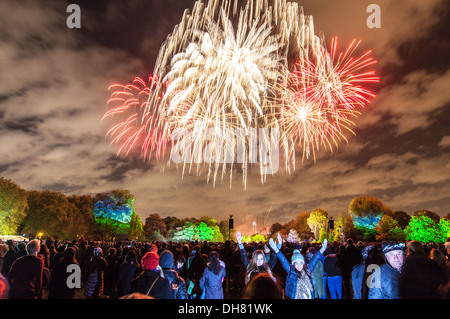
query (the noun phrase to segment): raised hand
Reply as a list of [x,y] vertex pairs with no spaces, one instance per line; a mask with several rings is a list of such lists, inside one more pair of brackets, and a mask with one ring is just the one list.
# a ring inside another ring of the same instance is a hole
[[282,238],[280,233],[279,232],[277,237],[278,239],[278,244],[280,248],[281,248],[283,240],[282,242]]
[[276,252],[274,253],[277,253],[279,249],[278,248],[276,243],[271,237],[269,240],[269,244],[271,248]]
[[320,250],[320,252],[322,255],[325,250],[326,250],[328,242],[327,239],[324,239],[324,241]]
[[236,234],[236,238],[239,245],[240,244],[242,243],[242,236],[240,231],[239,230]]

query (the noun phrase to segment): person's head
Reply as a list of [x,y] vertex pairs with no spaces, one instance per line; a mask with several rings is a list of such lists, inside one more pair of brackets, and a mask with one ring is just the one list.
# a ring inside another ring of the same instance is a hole
[[176,264],[177,269],[178,269],[182,268],[184,264],[186,259],[185,258],[185,257],[181,255],[181,256],[178,257]]
[[261,273],[254,276],[245,287],[242,295],[242,299],[283,299],[283,292],[281,287],[274,280],[268,273]]
[[156,269],[159,264],[159,255],[156,253],[152,251],[148,252],[142,257],[141,262],[142,268],[145,270],[152,270]]
[[40,244],[39,240],[35,239],[28,243],[26,247],[27,253],[29,255],[33,256],[37,256],[37,255],[40,250]]
[[63,254],[65,260],[75,260],[76,250],[74,247],[67,247]]
[[447,237],[445,244],[447,251],[447,255],[450,255],[450,236],[448,239]]
[[405,245],[404,243],[390,242],[384,242],[382,248],[383,252],[388,263],[394,268],[399,269],[403,266],[404,258],[404,251]]
[[159,257],[159,265],[163,268],[167,269],[172,268],[173,264],[173,260],[174,258],[172,252],[168,250],[164,250]]
[[138,263],[137,258],[136,251],[134,250],[129,250],[127,253],[126,258],[125,256],[125,261],[130,264],[136,264]]
[[5,244],[1,243],[3,244],[0,244],[0,257],[2,257],[9,251],[9,247]]
[[97,247],[93,249],[93,256],[96,257],[103,257],[103,250],[99,247]]
[[425,255],[425,253],[422,244],[418,241],[410,241],[407,246],[408,250],[407,254],[410,255]]
[[443,252],[438,249],[434,248],[433,248],[430,253],[430,258],[438,263],[441,267],[445,267],[446,262],[446,258]]
[[220,263],[220,256],[218,252],[216,251],[212,251],[210,254],[208,269],[217,275],[220,271],[222,267]]
[[252,255],[252,259],[258,268],[259,267],[263,267],[264,264],[266,260],[265,259],[265,255],[263,251],[261,250],[255,250],[255,251]]
[[291,263],[297,271],[301,272],[303,269],[305,262],[304,258],[300,251],[297,249],[295,249],[291,258]]
[[114,256],[116,254],[117,250],[116,248],[112,247],[108,249],[108,251],[109,255]]
[[134,292],[120,297],[119,299],[154,299],[154,297],[143,294],[138,292]]

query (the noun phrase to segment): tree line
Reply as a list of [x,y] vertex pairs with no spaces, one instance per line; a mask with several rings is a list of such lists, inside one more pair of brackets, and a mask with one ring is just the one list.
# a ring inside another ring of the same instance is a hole
[[[63,239],[72,239],[82,237],[98,240],[112,240],[123,239],[149,241],[189,241],[193,240],[222,242],[228,239],[233,239],[235,230],[230,228],[228,219],[218,222],[211,216],[194,217],[181,219],[174,216],[161,217],[158,213],[149,214],[143,223],[134,209],[134,196],[127,190],[115,190],[94,195],[75,195],[67,196],[61,192],[43,191],[26,191],[12,181],[0,177],[0,234],[7,235],[25,234],[28,238],[36,238],[41,234],[45,236]],[[298,213],[293,219],[283,225],[277,222],[260,234],[249,234],[245,241],[264,241],[280,232],[290,242],[306,240],[323,242],[326,237],[329,241],[350,239],[368,241],[397,240],[414,240],[440,243],[450,236],[450,213],[442,218],[435,213],[427,210],[420,210],[410,214],[403,211],[393,211],[376,197],[360,196],[354,198],[350,203],[347,212],[341,212],[335,217],[330,215],[326,209],[319,208],[312,211]],[[330,219],[334,220],[330,228]]]

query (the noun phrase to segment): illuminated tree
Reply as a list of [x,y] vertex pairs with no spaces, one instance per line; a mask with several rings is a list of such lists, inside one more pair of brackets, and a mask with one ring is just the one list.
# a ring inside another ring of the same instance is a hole
[[157,232],[163,236],[167,235],[167,227],[163,219],[161,218],[159,214],[150,214],[145,220],[145,222],[144,231],[149,235],[155,232]]
[[433,242],[437,243],[442,242],[442,232],[441,228],[437,222],[431,218],[423,214],[417,214],[411,218],[409,225],[404,230],[407,240],[415,240],[426,243]]
[[42,232],[45,237],[55,237],[63,239],[72,239],[88,231],[85,220],[76,205],[70,202],[65,195],[59,192],[43,191],[45,192],[32,191],[28,193],[28,208],[26,211],[26,215],[20,227],[21,231],[31,237],[36,235]]
[[383,204],[378,198],[367,196],[361,196],[353,199],[349,206],[349,215],[353,218],[353,223],[356,227],[360,227],[365,228],[369,230],[373,230],[376,226],[384,214],[392,214],[391,209]]
[[437,214],[428,210],[419,210],[421,211],[417,211],[412,214],[414,216],[426,216],[430,218],[437,223],[439,223],[440,219],[440,216]]
[[221,234],[218,226],[216,225],[212,227],[208,227],[206,223],[202,222],[196,224],[189,221],[185,226],[177,228],[173,234],[170,240],[177,241],[196,241],[194,240],[203,241],[210,241],[219,242],[224,240],[222,234]]
[[314,236],[317,240],[319,238],[319,234],[321,229],[323,228],[327,228],[328,218],[328,213],[326,210],[322,209],[318,208],[320,209],[317,209],[312,212],[307,220],[307,223],[310,228],[314,234]]
[[77,235],[86,237],[90,237],[93,233],[95,229],[95,225],[93,213],[93,204],[94,200],[92,196],[86,195],[76,196],[78,195],[73,195],[68,197],[67,196],[67,200],[74,205],[75,205],[78,210],[76,225],[77,225]]
[[101,193],[96,195],[94,201],[93,213],[95,222],[100,228],[105,238],[112,237],[119,234],[128,235],[130,228],[130,224],[133,218],[135,197],[127,190],[114,190],[109,193]]
[[375,228],[376,234],[376,240],[381,241],[389,240],[398,241],[405,241],[405,235],[403,231],[399,225],[399,222],[395,219],[388,215],[384,215]]
[[[295,229],[297,232],[300,238],[308,237],[312,235],[312,232],[310,228],[307,223],[308,218],[310,217],[310,213],[308,212],[300,212],[296,217],[296,218],[285,224],[281,232],[286,235],[290,229]],[[282,231],[284,230],[285,232]]]
[[0,234],[13,235],[17,235],[17,230],[20,224],[25,216],[25,210],[27,207],[27,192],[11,181],[0,177]]
[[255,243],[259,242],[263,242],[263,243],[267,241],[267,239],[264,235],[260,234],[254,234],[250,236],[246,235],[243,235],[242,237],[242,241],[245,242],[255,242]]
[[445,242],[446,239],[450,237],[450,220],[446,218],[441,218],[439,222],[440,233],[441,235],[439,241],[440,243]]

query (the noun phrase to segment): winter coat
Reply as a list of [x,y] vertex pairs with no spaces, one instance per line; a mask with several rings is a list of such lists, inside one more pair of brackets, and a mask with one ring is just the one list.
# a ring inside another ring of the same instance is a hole
[[[298,279],[297,272],[292,264],[288,262],[288,261],[282,252],[278,250],[277,257],[285,271],[286,271],[287,275],[285,283],[285,295],[291,299],[295,299],[296,292]],[[320,260],[319,259],[322,254],[318,251],[311,259],[307,266],[309,274],[303,274],[309,277],[307,278],[303,278],[303,280],[310,280],[310,273],[314,271],[317,265]],[[314,292],[312,289],[310,297],[313,298]]]
[[168,279],[172,292],[174,296],[174,299],[188,299],[188,297],[186,289],[186,284],[183,278],[179,276],[177,272],[175,270],[167,268],[163,268],[164,277]]
[[369,293],[368,298],[371,299],[399,299],[399,283],[401,272],[393,267],[387,263],[380,266],[380,284],[374,283],[374,286],[369,289]]
[[[322,298],[325,292],[325,289],[323,279],[324,272],[323,268],[323,264],[319,257],[317,263],[311,274],[311,279],[314,290],[314,298]],[[313,257],[312,256],[311,261]]]
[[226,274],[225,268],[222,267],[217,275],[210,270],[206,267],[204,271],[203,275],[200,280],[200,287],[205,293],[205,299],[224,299],[223,291],[222,282]]
[[362,299],[362,291],[363,279],[365,271],[365,261],[364,261],[356,266],[355,265],[351,274],[351,279],[353,291],[353,299]]
[[137,276],[138,272],[138,265],[135,263],[131,263],[125,262],[120,265],[119,269],[118,284],[118,295],[119,297],[130,294],[130,284],[133,279]]
[[17,258],[12,265],[8,277],[10,284],[10,290],[9,299],[36,299],[42,296],[43,273],[44,265],[43,260],[37,257],[28,255]]
[[446,280],[446,276],[441,267],[433,260],[427,257],[423,254],[413,255],[406,257],[405,262],[403,266],[399,284],[399,297],[403,299],[438,299],[442,298],[439,292],[439,286],[445,284]]
[[72,259],[72,260],[64,258],[54,265],[51,274],[51,278],[49,286],[49,292],[48,299],[73,299],[75,294],[76,288],[68,288],[67,281],[68,277],[73,275],[73,273],[67,272],[68,266],[73,264],[78,265],[78,263]]
[[[131,281],[131,286],[130,293],[134,293],[136,292],[151,296],[155,299],[174,299],[168,279],[161,277],[158,271],[154,270],[145,270]],[[153,287],[150,286],[154,283]]]
[[338,276],[342,276],[342,272],[340,264],[339,256],[336,254],[330,254],[325,257],[324,264],[324,271],[328,277]]

